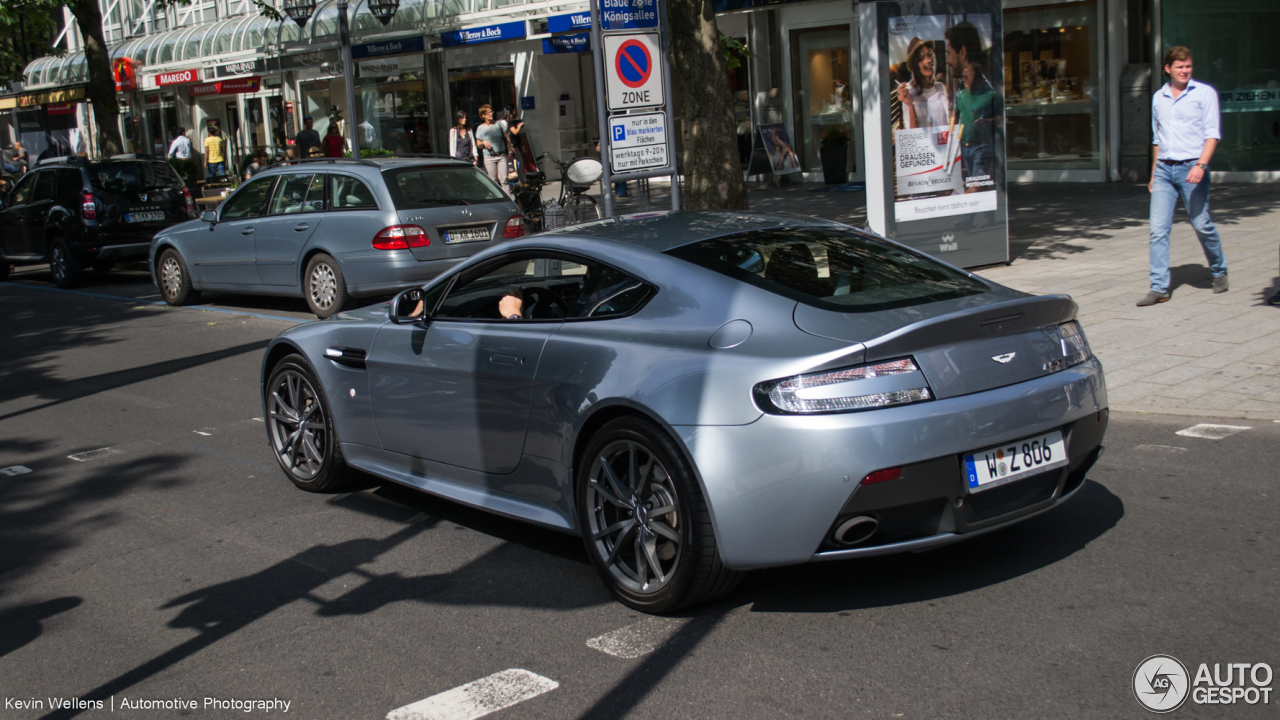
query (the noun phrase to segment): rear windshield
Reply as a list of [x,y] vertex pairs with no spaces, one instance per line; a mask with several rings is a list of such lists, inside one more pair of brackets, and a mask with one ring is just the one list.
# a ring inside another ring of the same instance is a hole
[[414,167],[384,171],[384,176],[397,209],[415,209],[500,202],[507,200],[506,195],[490,178],[475,168],[468,166],[448,166],[444,167]]
[[159,163],[112,162],[89,165],[89,172],[92,184],[95,189],[114,193],[143,191],[164,188],[176,188],[181,186],[181,179],[168,165]]
[[929,258],[857,232],[835,228],[800,228],[760,230],[702,241],[668,250],[668,254],[814,307],[841,312],[866,312],[917,305],[986,292],[986,286]]

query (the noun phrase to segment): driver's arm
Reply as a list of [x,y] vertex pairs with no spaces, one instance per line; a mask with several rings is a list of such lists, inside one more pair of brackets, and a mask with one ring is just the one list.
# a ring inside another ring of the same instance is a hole
[[510,320],[519,320],[523,318],[523,302],[521,294],[518,289],[513,289],[506,294],[499,302],[499,311],[500,317]]

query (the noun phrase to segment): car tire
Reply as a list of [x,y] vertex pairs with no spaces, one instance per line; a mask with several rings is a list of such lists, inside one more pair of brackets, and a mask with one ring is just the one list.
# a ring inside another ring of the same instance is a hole
[[267,385],[265,422],[270,448],[287,476],[297,487],[310,492],[334,492],[350,484],[352,471],[345,462],[338,444],[328,401],[307,362],[300,355],[292,354],[284,358],[273,368]]
[[170,248],[163,251],[157,263],[156,275],[163,299],[171,306],[180,306],[194,303],[199,300],[200,292],[192,288],[191,276],[183,258],[177,250]]
[[70,245],[62,238],[56,237],[51,240],[49,247],[49,267],[55,284],[60,288],[73,288],[79,285],[83,277],[84,268],[82,263],[71,251]]
[[9,262],[0,257],[0,281],[8,280],[7,279],[10,273],[11,266]]
[[109,272],[114,268],[115,262],[111,260],[96,260],[92,262],[91,266],[93,270],[99,273],[105,273]]
[[326,319],[340,311],[349,299],[343,274],[337,262],[328,254],[321,253],[314,256],[308,263],[304,276],[304,293],[308,306],[319,319]]
[[[663,613],[709,601],[730,592],[743,579],[743,573],[727,569],[720,560],[710,515],[692,467],[673,440],[661,428],[643,418],[628,416],[609,421],[591,438],[582,457],[576,479],[576,501],[579,524],[588,555],[604,583],[621,603],[646,613]],[[670,512],[650,513],[670,507]]]

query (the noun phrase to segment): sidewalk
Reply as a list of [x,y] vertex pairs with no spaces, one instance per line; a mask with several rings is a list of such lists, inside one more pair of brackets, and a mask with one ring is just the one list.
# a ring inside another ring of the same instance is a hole
[[[1172,301],[1141,309],[1134,305],[1148,290],[1148,194],[1144,185],[1062,183],[1018,185],[1009,188],[1011,264],[976,269],[984,277],[1031,294],[1069,293],[1080,305],[1080,319],[1093,350],[1105,367],[1111,407],[1116,410],[1232,418],[1280,420],[1280,309],[1263,303],[1280,285],[1276,253],[1280,236],[1280,208],[1275,185],[1215,185],[1211,205],[1229,264],[1230,292],[1212,295],[1211,276],[1183,209],[1179,206],[1171,239]],[[812,214],[862,227],[866,223],[865,192],[815,192],[816,184],[753,189],[749,194],[751,210]],[[669,208],[669,187],[654,182],[654,209]],[[634,212],[634,198],[618,205],[618,213]]]

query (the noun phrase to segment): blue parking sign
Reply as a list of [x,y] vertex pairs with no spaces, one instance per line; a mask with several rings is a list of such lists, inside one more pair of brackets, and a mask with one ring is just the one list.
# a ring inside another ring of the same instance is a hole
[[625,140],[625,127],[621,125],[613,125],[613,140],[616,142]]

